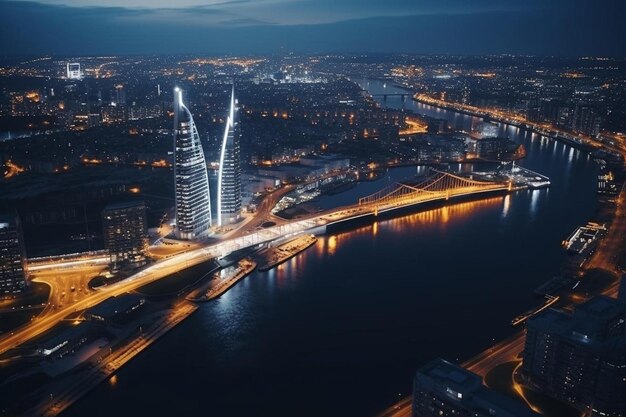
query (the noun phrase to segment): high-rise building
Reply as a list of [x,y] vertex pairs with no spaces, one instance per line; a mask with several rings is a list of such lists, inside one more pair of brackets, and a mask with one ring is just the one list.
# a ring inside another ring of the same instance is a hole
[[126,104],[126,93],[123,84],[116,84],[115,87],[114,103],[118,106],[125,106]]
[[80,79],[82,75],[80,65],[80,63],[69,63],[69,61],[66,65],[66,78],[71,79]]
[[176,231],[178,238],[187,240],[196,239],[201,239],[207,236],[212,222],[207,167],[199,135],[191,113],[184,104],[182,98],[182,91],[178,88],[174,89],[174,119],[175,177],[176,221],[177,227]]
[[239,220],[241,215],[241,179],[240,148],[237,125],[237,110],[235,105],[234,86],[231,95],[228,115],[221,147],[218,176],[218,191],[217,206],[218,225],[221,226],[233,223]]
[[494,391],[483,385],[481,378],[477,375],[442,359],[437,359],[430,362],[418,370],[414,379],[413,394],[413,406],[412,413],[413,417],[457,417],[461,416],[472,417],[538,417],[539,415],[531,410],[521,402]]
[[25,257],[20,224],[18,216],[12,215],[0,215],[0,298],[10,298],[18,296],[25,291],[27,286]]
[[598,296],[577,307],[573,314],[557,310],[548,310],[528,320],[526,339],[521,370],[524,383],[533,389],[583,410],[588,416],[621,417],[626,416],[626,304],[622,301],[603,296]]
[[145,254],[147,242],[146,208],[144,202],[140,201],[133,201],[108,205],[104,209],[102,213],[104,244],[109,255],[111,264],[117,267],[126,265],[137,266],[145,262]]
[[574,131],[596,137],[599,133],[602,120],[595,107],[587,105],[577,105],[571,117],[571,123],[570,128]]

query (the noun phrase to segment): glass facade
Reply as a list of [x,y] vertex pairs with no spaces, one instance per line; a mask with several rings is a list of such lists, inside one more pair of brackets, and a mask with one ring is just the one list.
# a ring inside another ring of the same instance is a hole
[[218,192],[217,205],[218,225],[221,226],[230,224],[239,220],[241,215],[241,179],[240,148],[237,125],[237,110],[235,105],[234,88],[232,89],[228,116],[221,148],[219,169],[218,176]]
[[209,187],[206,163],[199,135],[191,113],[183,103],[181,90],[177,87],[174,91],[174,134],[175,156],[175,181],[177,237],[184,240],[201,239],[208,235],[212,220],[209,193]]
[[109,255],[111,264],[115,266],[127,264],[135,266],[143,264],[145,260],[145,251],[148,243],[147,235],[146,207],[143,201],[134,201],[109,205],[104,208],[102,215],[104,244]]
[[16,216],[10,215],[0,215],[0,299],[14,297],[20,295],[27,287],[23,245],[19,220]]

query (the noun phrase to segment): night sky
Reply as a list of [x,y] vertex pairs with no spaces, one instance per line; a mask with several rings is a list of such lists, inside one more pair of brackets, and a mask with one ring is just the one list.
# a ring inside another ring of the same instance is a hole
[[626,57],[626,44],[623,27],[626,16],[626,2],[622,0],[231,0],[70,0],[8,1],[0,0],[0,47],[2,56],[48,54],[67,55],[168,53],[239,54],[264,54],[282,51],[305,52],[388,52],[464,54],[498,54],[502,53],[569,56],[593,55]]

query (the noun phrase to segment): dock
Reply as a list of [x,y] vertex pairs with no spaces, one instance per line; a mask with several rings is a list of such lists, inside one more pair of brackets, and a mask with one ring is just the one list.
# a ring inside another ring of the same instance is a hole
[[580,255],[586,255],[593,249],[601,237],[605,235],[607,231],[606,225],[589,222],[586,226],[582,226],[576,229],[576,230],[568,239],[563,242],[563,245],[568,252]]
[[545,188],[549,187],[551,183],[548,177],[526,168],[514,164],[509,172],[504,171],[511,181],[517,184],[522,184],[526,185],[530,189],[536,189]]
[[238,282],[250,274],[256,268],[257,264],[250,259],[246,258],[241,260],[236,264],[225,268],[215,273],[213,278],[199,288],[195,290],[186,297],[187,301],[198,302],[205,302],[217,298],[227,291]]
[[311,246],[316,243],[317,239],[314,235],[302,235],[276,247],[270,247],[258,254],[260,263],[259,271],[267,271],[297,255]]
[[495,171],[479,172],[473,172],[473,175],[483,179],[492,181],[495,180],[508,181],[514,189],[540,189],[550,187],[551,183],[549,177],[526,168],[520,166],[513,163],[510,167],[501,167]]

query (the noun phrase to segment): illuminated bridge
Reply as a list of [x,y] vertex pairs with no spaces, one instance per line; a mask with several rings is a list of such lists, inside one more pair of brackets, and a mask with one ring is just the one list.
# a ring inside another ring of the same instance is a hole
[[475,194],[488,193],[499,191],[511,191],[512,183],[481,181],[459,176],[448,172],[439,171],[431,168],[434,175],[415,185],[395,183],[373,194],[359,199],[359,206],[374,206],[377,210],[416,204],[429,201],[442,200]]

